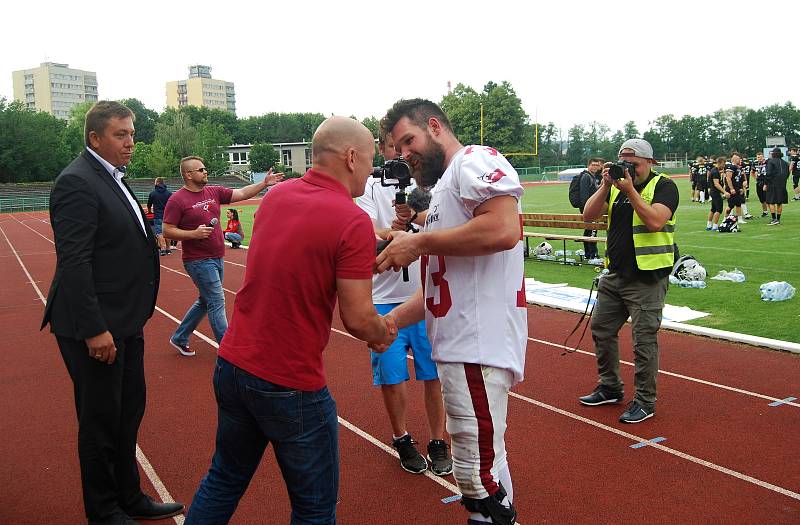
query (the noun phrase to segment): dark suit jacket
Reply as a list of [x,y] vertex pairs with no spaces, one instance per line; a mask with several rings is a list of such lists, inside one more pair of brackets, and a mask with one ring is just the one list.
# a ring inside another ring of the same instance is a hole
[[85,150],[56,178],[50,197],[50,216],[55,238],[57,265],[49,293],[42,328],[49,322],[54,334],[81,340],[98,335],[108,330],[114,338],[124,338],[138,333],[153,313],[159,284],[160,268],[156,239],[148,221],[144,219],[146,235],[134,214],[143,210],[133,211],[122,190],[96,158]]

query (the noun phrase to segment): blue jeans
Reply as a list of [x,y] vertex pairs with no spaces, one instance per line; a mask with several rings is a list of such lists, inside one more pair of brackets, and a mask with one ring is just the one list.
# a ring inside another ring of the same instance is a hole
[[241,243],[243,239],[243,238],[240,234],[230,232],[226,232],[224,235],[225,239],[231,242],[236,243]]
[[335,402],[326,387],[314,392],[292,390],[256,377],[218,357],[214,375],[214,386],[218,407],[218,425],[216,437],[216,448],[209,471],[202,480],[189,510],[185,525],[213,525],[228,523],[251,479],[267,446],[271,443],[289,494],[292,509],[291,525],[335,524],[339,477],[338,428]]
[[222,339],[228,327],[225,308],[225,299],[222,284],[224,271],[222,258],[185,261],[184,267],[201,294],[184,316],[183,320],[171,338],[174,343],[183,346],[188,346],[189,337],[206,314],[218,344]]

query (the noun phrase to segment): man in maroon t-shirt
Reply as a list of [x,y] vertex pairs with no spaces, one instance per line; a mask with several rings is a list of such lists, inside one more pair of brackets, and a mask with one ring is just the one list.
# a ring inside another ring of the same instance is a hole
[[218,343],[227,331],[227,323],[223,286],[223,259],[225,248],[222,231],[219,221],[220,205],[248,199],[283,179],[283,173],[274,174],[270,171],[263,181],[237,189],[208,185],[208,172],[201,157],[189,156],[181,160],[180,169],[185,185],[171,196],[164,211],[163,232],[165,237],[182,241],[182,258],[185,269],[199,290],[199,296],[189,309],[169,341],[183,356],[192,356],[196,353],[188,348],[189,336],[206,314]]
[[194,497],[186,523],[228,523],[252,477],[268,444],[272,445],[290,496],[293,523],[335,524],[338,487],[338,427],[335,404],[326,386],[322,355],[329,338],[334,307],[338,298],[341,321],[351,334],[375,346],[392,341],[398,332],[394,323],[378,315],[372,303],[372,269],[375,259],[375,238],[371,219],[351,200],[364,192],[366,179],[370,176],[375,149],[372,134],[356,120],[333,116],[321,124],[312,138],[312,167],[302,178],[288,181],[271,191],[263,200],[256,218],[243,286],[236,296],[230,328],[221,345],[214,375],[215,392],[219,407],[215,452],[210,469]]

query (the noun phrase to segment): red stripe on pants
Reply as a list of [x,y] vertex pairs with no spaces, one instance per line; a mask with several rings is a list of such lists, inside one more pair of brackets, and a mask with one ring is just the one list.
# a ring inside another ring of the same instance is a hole
[[499,489],[492,476],[491,471],[495,457],[493,442],[494,429],[481,368],[479,364],[469,364],[465,363],[464,366],[468,390],[470,394],[478,427],[478,450],[480,458],[479,475],[483,486],[490,496],[494,495]]

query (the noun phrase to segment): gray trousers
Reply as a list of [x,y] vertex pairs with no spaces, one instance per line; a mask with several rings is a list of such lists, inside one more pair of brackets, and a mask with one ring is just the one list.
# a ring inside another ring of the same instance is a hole
[[610,273],[599,279],[597,302],[593,311],[591,324],[598,365],[599,382],[610,389],[618,391],[623,390],[623,384],[619,372],[619,356],[618,333],[629,316],[631,320],[635,367],[635,400],[641,405],[650,409],[654,407],[656,399],[656,386],[659,361],[659,352],[657,335],[661,322],[665,295],[668,288],[668,276],[654,283],[625,280],[616,273]]

